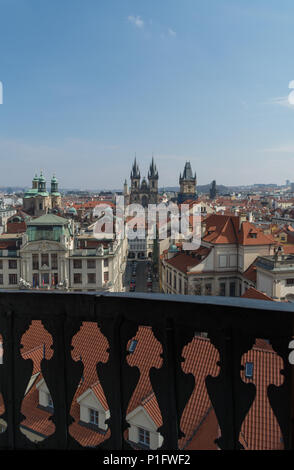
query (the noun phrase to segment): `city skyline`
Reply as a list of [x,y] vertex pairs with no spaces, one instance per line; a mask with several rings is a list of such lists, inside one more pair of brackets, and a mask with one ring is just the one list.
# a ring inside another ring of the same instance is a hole
[[186,160],[190,161],[199,184],[207,184],[213,180],[227,186],[248,185],[261,182],[282,184],[294,174],[293,106],[288,102],[289,84],[294,77],[290,57],[293,34],[292,21],[294,6],[289,0],[280,5],[273,1],[261,0],[256,6],[233,0],[211,1],[209,5],[189,0],[180,8],[177,0],[170,0],[168,7],[161,2],[114,1],[102,2],[74,0],[59,2],[55,0],[40,5],[34,0],[0,0],[1,17],[0,42],[0,80],[3,84],[3,103],[0,107],[0,122],[1,186],[29,185],[32,172],[45,168],[47,176],[56,173],[63,187],[120,188],[128,174],[136,152],[142,176],[146,173],[153,153],[160,173],[160,186],[176,186]]

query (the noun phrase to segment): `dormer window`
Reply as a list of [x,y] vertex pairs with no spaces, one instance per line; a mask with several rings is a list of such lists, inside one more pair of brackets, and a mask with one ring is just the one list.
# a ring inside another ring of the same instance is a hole
[[246,362],[245,367],[245,377],[249,379],[252,379],[253,377],[253,363],[251,362]]
[[150,431],[147,430],[142,428],[138,428],[138,441],[139,443],[144,445],[149,448],[150,446]]
[[98,411],[93,409],[89,409],[89,422],[94,425],[97,426],[98,426],[99,422],[99,413]]
[[132,353],[135,351],[137,344],[138,341],[136,340],[132,340],[128,350],[131,354]]
[[256,239],[257,237],[257,232],[253,230],[252,229],[249,233],[249,237],[252,238]]

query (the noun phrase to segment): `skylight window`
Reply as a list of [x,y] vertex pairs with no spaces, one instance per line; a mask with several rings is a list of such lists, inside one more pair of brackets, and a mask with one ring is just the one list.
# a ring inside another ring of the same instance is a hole
[[136,346],[138,342],[137,340],[132,340],[128,350],[131,354],[132,353],[135,351]]
[[246,362],[245,367],[245,377],[248,378],[252,379],[253,377],[253,363],[251,362]]

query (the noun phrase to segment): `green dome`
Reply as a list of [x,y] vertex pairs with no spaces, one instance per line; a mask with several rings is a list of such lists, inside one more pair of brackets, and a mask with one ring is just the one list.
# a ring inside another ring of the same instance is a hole
[[175,244],[171,244],[169,248],[168,252],[173,253],[175,253],[179,251],[177,246]]
[[42,171],[38,180],[40,182],[46,182],[46,181],[42,173]]

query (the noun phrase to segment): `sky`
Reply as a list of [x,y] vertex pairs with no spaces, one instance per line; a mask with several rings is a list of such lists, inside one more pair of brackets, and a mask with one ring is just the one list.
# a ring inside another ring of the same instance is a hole
[[146,175],[153,154],[159,170],[159,186],[176,186],[186,161],[190,161],[199,184],[206,184],[215,179],[217,184],[234,185],[261,183],[284,184],[286,179],[294,182],[294,104],[289,103],[290,83],[294,78],[294,0],[136,0],[0,0],[0,80],[3,86],[3,102],[0,106],[0,186],[30,186],[34,174],[42,170],[47,180],[55,173],[62,188],[103,189],[121,188],[126,177],[129,181],[131,167],[136,154],[142,177]]

